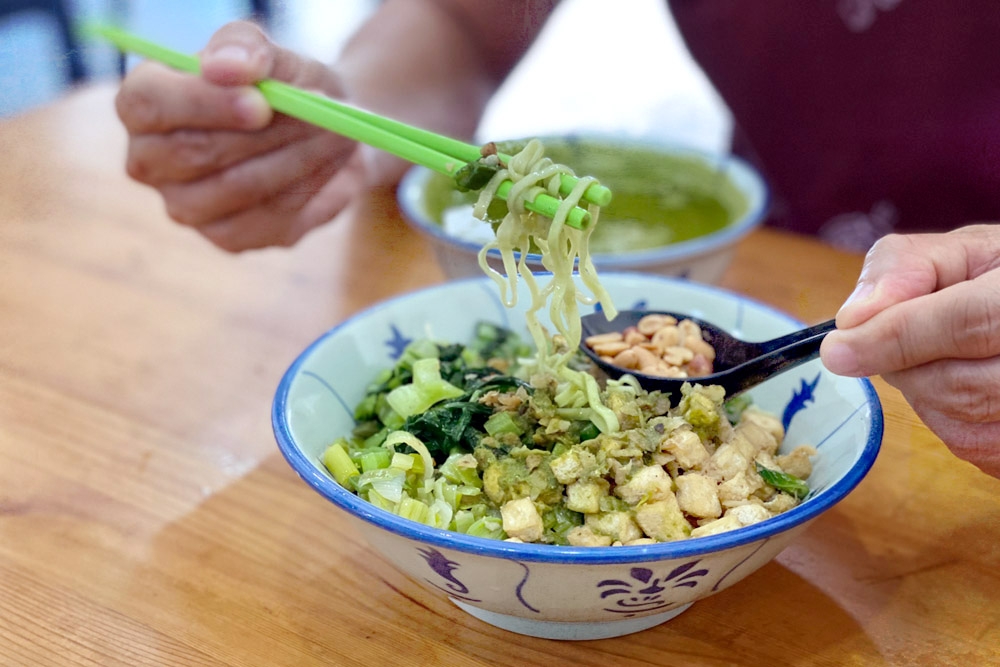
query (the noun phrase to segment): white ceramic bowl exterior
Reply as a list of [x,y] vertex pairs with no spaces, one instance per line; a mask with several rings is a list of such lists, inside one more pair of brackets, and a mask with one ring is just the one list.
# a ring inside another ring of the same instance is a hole
[[[289,463],[312,487],[350,515],[370,544],[407,574],[486,622],[523,634],[562,639],[590,639],[622,635],[656,625],[683,611],[690,603],[731,586],[770,560],[817,516],[834,505],[861,481],[874,461],[881,442],[883,413],[870,382],[834,376],[815,360],[778,376],[750,391],[756,405],[781,417],[787,428],[784,450],[808,443],[819,450],[809,482],[813,492],[799,507],[768,521],[720,535],[670,543],[625,547],[582,548],[511,543],[470,537],[420,525],[378,509],[338,485],[320,463],[320,455],[334,439],[351,431],[353,409],[376,372],[392,365],[406,342],[427,337],[450,342],[469,341],[475,321],[486,320],[523,332],[523,314],[528,300],[526,292],[515,309],[505,309],[491,280],[484,278],[457,281],[405,295],[375,306],[332,329],[303,352],[282,378],[273,406],[273,424],[278,444]],[[638,307],[686,312],[714,323],[747,340],[765,340],[797,329],[801,323],[764,305],[720,289],[666,277],[621,273],[602,275],[602,280],[620,309]]]
[[[592,254],[597,271],[604,273],[616,271],[638,272],[680,277],[707,284],[717,283],[731,262],[738,242],[763,222],[769,205],[769,191],[762,177],[751,165],[734,155],[715,155],[695,149],[662,143],[658,144],[645,142],[638,144],[647,149],[660,149],[668,155],[698,159],[729,179],[747,199],[747,209],[730,224],[715,233],[653,249],[619,254]],[[434,222],[427,209],[425,198],[427,183],[435,174],[424,167],[413,167],[406,173],[397,190],[397,198],[405,219],[430,239],[436,258],[448,278],[455,279],[482,275],[477,259],[482,243],[463,240],[444,231],[441,225]],[[528,255],[532,270],[543,270],[538,255]],[[494,252],[490,259],[493,266],[500,269],[499,254]],[[623,139],[615,139],[625,148],[631,143]]]

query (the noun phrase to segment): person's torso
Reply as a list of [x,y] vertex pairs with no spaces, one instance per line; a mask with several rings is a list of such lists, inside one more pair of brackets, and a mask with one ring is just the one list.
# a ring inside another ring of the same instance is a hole
[[988,0],[670,0],[671,10],[691,51],[733,112],[738,130],[734,148],[761,165],[775,193],[772,225],[819,235],[841,244],[863,248],[883,233],[953,228],[969,222],[1000,219],[1000,5]]

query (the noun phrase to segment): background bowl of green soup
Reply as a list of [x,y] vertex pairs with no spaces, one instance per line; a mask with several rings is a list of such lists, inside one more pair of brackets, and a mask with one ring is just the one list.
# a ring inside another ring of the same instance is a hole
[[[671,144],[593,136],[542,138],[548,157],[571,168],[578,176],[593,176],[614,193],[611,203],[602,209],[598,224],[591,237],[591,252],[597,271],[630,271],[682,277],[705,283],[717,283],[730,262],[739,241],[764,221],[769,201],[769,190],[758,171],[736,156],[711,153]],[[452,178],[417,166],[406,173],[398,189],[398,200],[405,219],[429,238],[438,261],[449,279],[482,275],[477,258],[480,248],[493,237],[493,227],[471,214],[478,192],[459,192]],[[499,222],[506,209],[504,203],[496,200],[488,213]],[[523,141],[497,142],[502,152],[515,153]],[[529,263],[533,269],[541,269],[540,256],[531,253]],[[489,263],[500,270],[499,253],[491,250]]]
[[[353,527],[377,557],[370,560],[373,568],[396,567],[418,583],[482,621],[513,632],[555,639],[596,639],[629,634],[664,623],[688,609],[697,614],[699,600],[724,592],[765,565],[854,489],[869,472],[880,447],[883,426],[880,402],[869,380],[834,376],[816,359],[754,387],[748,394],[755,407],[780,419],[784,434],[779,451],[787,453],[804,444],[816,448],[806,494],[800,504],[772,518],[724,532],[656,543],[592,546],[514,541],[466,530],[438,527],[429,515],[417,516],[408,509],[405,496],[391,499],[391,479],[379,477],[378,465],[368,468],[368,458],[383,454],[377,447],[356,461],[374,483],[386,483],[381,507],[339,483],[326,461],[334,443],[358,426],[357,415],[373,382],[402,358],[411,344],[428,339],[450,344],[467,344],[480,337],[481,323],[502,327],[530,340],[524,322],[531,300],[523,297],[512,309],[505,306],[494,283],[487,276],[445,282],[379,303],[337,325],[302,351],[279,382],[272,408],[272,422],[278,447],[291,467],[318,494],[311,529],[321,534]],[[804,324],[766,305],[717,287],[670,277],[629,272],[603,274],[602,281],[617,307],[684,312],[715,324],[746,340],[765,340],[799,329]],[[808,601],[789,599],[788,605],[808,614]],[[747,605],[746,614],[755,614],[753,605],[737,595],[730,603]],[[547,314],[542,312],[541,322],[551,328]],[[550,465],[539,459],[537,471]]]

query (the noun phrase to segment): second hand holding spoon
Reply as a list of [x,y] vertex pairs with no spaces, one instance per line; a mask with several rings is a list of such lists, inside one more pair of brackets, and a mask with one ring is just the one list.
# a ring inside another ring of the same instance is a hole
[[582,317],[583,339],[599,334],[622,331],[637,324],[643,317],[653,314],[671,315],[679,321],[690,319],[701,327],[703,339],[715,349],[714,372],[708,375],[684,378],[654,376],[618,366],[603,359],[584,342],[580,348],[599,367],[613,379],[626,374],[633,375],[646,391],[656,390],[673,394],[675,399],[679,399],[681,386],[686,382],[705,385],[721,385],[725,390],[727,398],[737,395],[777,375],[818,357],[820,345],[826,334],[835,329],[835,321],[831,320],[770,340],[758,342],[743,341],[714,325],[691,316],[663,311],[627,310],[618,313],[614,320],[609,321],[603,312],[598,311]]

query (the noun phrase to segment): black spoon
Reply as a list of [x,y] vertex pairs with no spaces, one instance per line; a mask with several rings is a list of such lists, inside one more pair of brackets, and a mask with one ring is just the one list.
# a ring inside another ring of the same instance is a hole
[[599,311],[582,317],[583,338],[604,333],[619,332],[637,324],[645,315],[656,314],[671,315],[679,321],[690,319],[701,327],[704,340],[715,348],[714,372],[710,375],[688,378],[673,378],[654,376],[619,367],[605,361],[583,342],[580,349],[613,379],[627,373],[634,376],[646,391],[658,390],[680,396],[680,389],[684,381],[706,385],[720,385],[725,388],[727,398],[743,392],[768,379],[818,357],[820,344],[827,333],[835,329],[835,321],[831,320],[770,340],[759,342],[748,342],[738,339],[711,323],[686,315],[661,311],[621,310],[613,321],[608,321],[604,313]]

